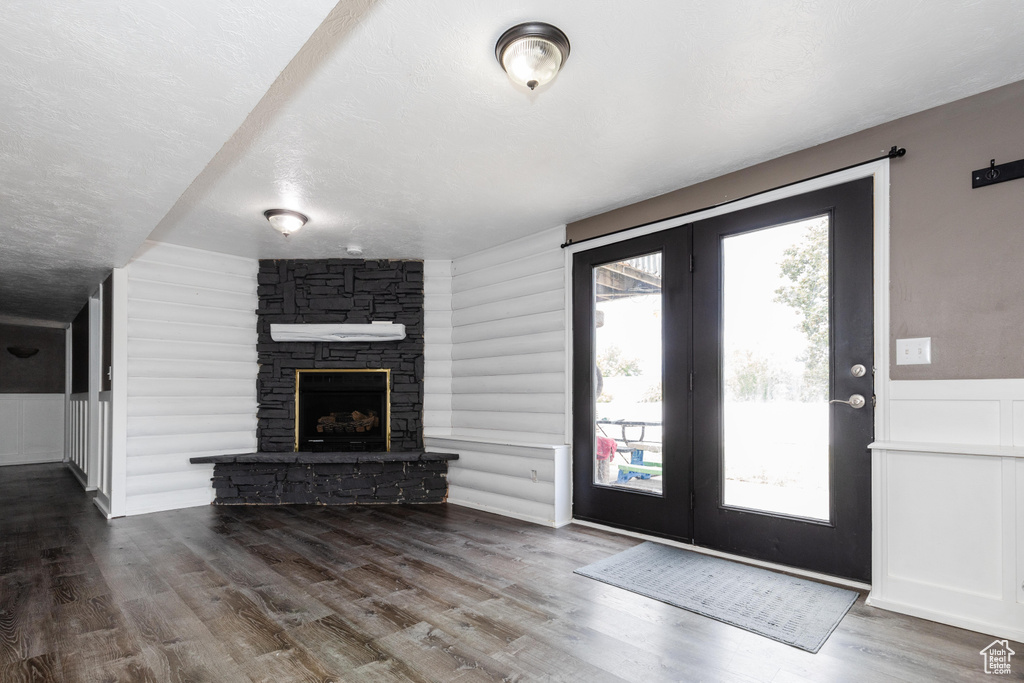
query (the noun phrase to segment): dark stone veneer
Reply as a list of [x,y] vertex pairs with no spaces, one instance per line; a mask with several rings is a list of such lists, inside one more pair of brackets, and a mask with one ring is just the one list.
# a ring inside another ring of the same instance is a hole
[[191,463],[214,463],[214,485],[217,505],[269,505],[292,504],[334,505],[416,503],[440,503],[446,501],[448,461],[459,458],[454,454],[439,454],[417,451],[397,453],[261,453],[190,458]]
[[[314,260],[261,260],[258,277],[258,358],[260,365],[257,388],[258,402],[258,448],[264,452],[294,451],[295,369],[391,369],[391,452],[422,449],[423,365],[423,261],[340,259]],[[402,341],[325,343],[319,342],[278,343],[270,338],[271,323],[368,323],[374,320],[405,324],[407,337]]]

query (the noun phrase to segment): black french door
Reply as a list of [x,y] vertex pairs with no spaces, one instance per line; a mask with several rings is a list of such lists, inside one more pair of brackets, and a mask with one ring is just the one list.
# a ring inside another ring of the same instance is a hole
[[[873,434],[872,179],[866,178],[574,255],[574,517],[676,539],[748,557],[860,580],[870,579],[870,458],[866,447]],[[660,366],[650,350],[653,336],[660,336]],[[660,391],[653,391],[655,374],[660,373]],[[647,319],[657,310],[659,327]]]
[[[873,434],[873,180],[868,178],[694,223],[694,342],[694,458],[695,543],[736,554],[864,581],[870,580],[871,537],[869,444]],[[778,271],[759,265],[777,259]]]
[[689,231],[678,228],[575,254],[573,270],[574,385],[573,512],[576,518],[682,540],[692,539],[690,500],[692,481],[689,390],[691,299]]

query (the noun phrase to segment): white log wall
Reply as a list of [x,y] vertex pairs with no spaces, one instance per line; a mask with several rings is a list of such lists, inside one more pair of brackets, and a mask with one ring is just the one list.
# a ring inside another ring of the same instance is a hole
[[50,462],[59,462],[64,459],[65,394],[0,394],[0,466]]
[[[449,467],[449,502],[550,525],[560,525],[569,522],[569,458],[565,429],[565,361],[564,256],[560,248],[565,227],[559,227],[452,261],[448,285],[444,263],[428,263],[425,282],[427,306],[427,359],[428,375],[425,399],[426,445],[433,450],[461,454]],[[450,338],[443,334],[443,320],[450,315]]]
[[424,344],[425,348],[424,379],[424,436],[449,436],[452,431],[452,261],[428,260],[424,262]]
[[561,445],[565,443],[565,354],[564,257],[559,247],[565,233],[561,227],[455,260],[452,272],[452,431],[460,435],[500,441]]
[[166,244],[148,243],[127,268],[128,290],[128,339],[126,509],[128,515],[211,503],[213,497],[211,465],[190,465],[189,457],[256,451],[256,378],[258,371],[256,349],[257,261]]

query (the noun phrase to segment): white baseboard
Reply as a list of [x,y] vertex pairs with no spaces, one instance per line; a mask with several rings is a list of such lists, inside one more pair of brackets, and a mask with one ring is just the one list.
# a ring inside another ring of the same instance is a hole
[[12,461],[0,462],[0,467],[28,465],[42,464],[59,463],[63,462],[63,456],[57,452],[52,454],[46,454],[29,456],[23,459]]
[[999,638],[1006,638],[1019,642],[1024,642],[1024,628],[1004,627],[994,626],[989,623],[970,619],[959,615],[917,607],[899,602],[869,596],[865,602],[870,606],[887,610],[988,635]]
[[88,486],[86,475],[77,465],[70,461],[66,461],[65,464],[66,468],[72,473],[79,482],[85,491],[89,492],[97,490],[97,486]]
[[109,500],[107,499],[106,495],[98,491],[96,496],[93,499],[93,503],[107,519],[111,519],[112,517],[110,510]]
[[449,497],[447,503],[494,514],[533,523],[551,528],[559,528],[566,525],[571,522],[556,523],[552,520],[514,512],[504,509],[455,498]]

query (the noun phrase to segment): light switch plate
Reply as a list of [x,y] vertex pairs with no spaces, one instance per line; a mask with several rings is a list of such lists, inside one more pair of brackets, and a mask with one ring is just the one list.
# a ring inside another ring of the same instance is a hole
[[924,338],[896,339],[896,365],[931,364],[931,337]]

